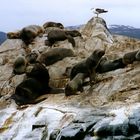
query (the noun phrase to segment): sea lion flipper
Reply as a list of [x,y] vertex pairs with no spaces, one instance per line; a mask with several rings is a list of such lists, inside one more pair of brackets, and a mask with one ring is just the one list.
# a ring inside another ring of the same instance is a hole
[[96,73],[94,69],[89,76],[90,80],[90,82],[91,84],[95,82],[96,77]]

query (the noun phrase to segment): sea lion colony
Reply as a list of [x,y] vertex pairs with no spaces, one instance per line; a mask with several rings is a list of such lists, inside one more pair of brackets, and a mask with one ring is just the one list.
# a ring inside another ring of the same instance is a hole
[[[50,22],[48,22],[44,24],[43,27],[42,27],[38,25],[31,25],[27,26],[20,30],[15,32],[9,32],[7,33],[7,37],[10,39],[22,39],[23,41],[27,46],[32,43],[34,39],[38,36],[40,36],[44,34],[47,29],[47,28],[52,27],[56,27],[58,28],[54,30],[50,30],[48,34],[47,35],[48,39],[44,42],[46,42],[46,45],[52,46],[56,41],[63,41],[67,39],[71,43],[74,48],[75,46],[75,42],[74,37],[80,36],[81,38],[81,34],[80,32],[76,30],[72,30],[68,31],[69,30],[64,30],[63,31],[64,27],[61,23]],[[61,29],[63,30],[60,30]]]
[[[83,91],[84,82],[86,78],[90,78],[90,85],[92,85],[95,80],[96,73],[102,73],[118,69],[123,68],[129,64],[131,64],[135,61],[140,61],[140,50],[136,50],[132,52],[125,53],[123,57],[115,60],[109,60],[104,56],[105,52],[104,50],[97,49],[93,51],[91,55],[84,60],[76,64],[70,68],[69,76],[69,80],[64,89],[58,89],[54,88],[49,85],[50,77],[47,66],[51,65],[67,57],[74,57],[74,53],[71,49],[61,48],[53,48],[49,51],[47,51],[40,54],[35,52],[31,52],[23,56],[18,56],[13,65],[13,74],[18,75],[25,73],[26,77],[16,88],[14,94],[11,96],[19,106],[20,105],[31,103],[35,103],[36,98],[44,94],[52,93],[56,94],[65,92],[66,97],[67,96],[75,94],[79,91]],[[39,35],[45,33],[43,28],[56,27],[63,29],[65,27],[60,23],[48,22],[43,25],[43,27],[34,25],[28,26],[24,28],[20,31],[14,33],[12,32],[7,34],[9,38],[13,39],[18,38],[22,39],[26,45],[32,44],[33,39]],[[71,42],[74,48],[75,45],[74,37],[78,36],[82,36],[80,32],[75,30],[70,31],[64,30],[53,30],[48,33],[48,38],[49,44],[53,45],[57,41],[61,41],[67,39]]]

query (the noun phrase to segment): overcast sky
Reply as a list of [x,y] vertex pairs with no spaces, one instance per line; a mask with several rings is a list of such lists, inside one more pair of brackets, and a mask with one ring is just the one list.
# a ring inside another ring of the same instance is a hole
[[46,22],[48,21],[52,21],[61,22],[65,26],[74,25],[85,24],[94,15],[90,9],[94,7],[97,8],[97,7],[107,9],[109,12],[105,14],[99,15],[105,19],[108,25],[113,24],[124,25],[128,25],[140,28],[140,0],[1,0],[0,17],[0,31],[5,31],[5,32],[17,30],[23,28],[23,27],[28,25],[35,24],[41,25]]

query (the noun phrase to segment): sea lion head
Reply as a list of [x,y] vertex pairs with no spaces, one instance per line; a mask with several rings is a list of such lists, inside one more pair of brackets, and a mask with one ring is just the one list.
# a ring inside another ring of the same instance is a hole
[[105,51],[100,49],[96,49],[92,54],[93,57],[100,58],[105,54]]
[[123,62],[125,65],[130,64],[131,64],[138,59],[136,58],[138,51],[138,50],[135,51],[129,52],[124,54],[123,58]]
[[70,31],[66,31],[64,32],[68,35],[71,35],[73,37],[81,36],[80,37],[82,36],[80,32],[76,30],[72,30]]
[[25,73],[26,67],[27,66],[27,62],[24,56],[18,56],[14,63],[13,68],[13,73],[18,75],[21,74]]
[[64,29],[64,27],[61,23],[57,23],[57,27],[61,28],[59,29]]
[[87,59],[86,61],[88,65],[93,66],[99,65],[98,64],[101,58],[105,53],[105,51],[104,50],[96,49]]
[[17,31],[13,32],[8,32],[7,34],[7,38],[10,39],[19,39],[20,37],[20,31]]
[[73,32],[73,37],[81,36],[81,33],[79,31],[75,30],[71,31]]
[[38,50],[33,49],[31,52],[32,53],[27,54],[26,57],[27,62],[31,63],[31,64],[36,62],[37,58],[39,55],[40,54]]
[[27,61],[32,64],[35,63],[38,56],[36,53],[32,53],[32,52],[26,56]]

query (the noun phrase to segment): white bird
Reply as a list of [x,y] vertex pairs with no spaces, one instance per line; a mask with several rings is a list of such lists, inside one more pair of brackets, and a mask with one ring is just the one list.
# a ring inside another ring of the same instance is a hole
[[108,12],[108,11],[103,9],[97,8],[94,8],[90,9],[95,11],[93,11],[96,15],[97,13],[97,18],[99,14]]

